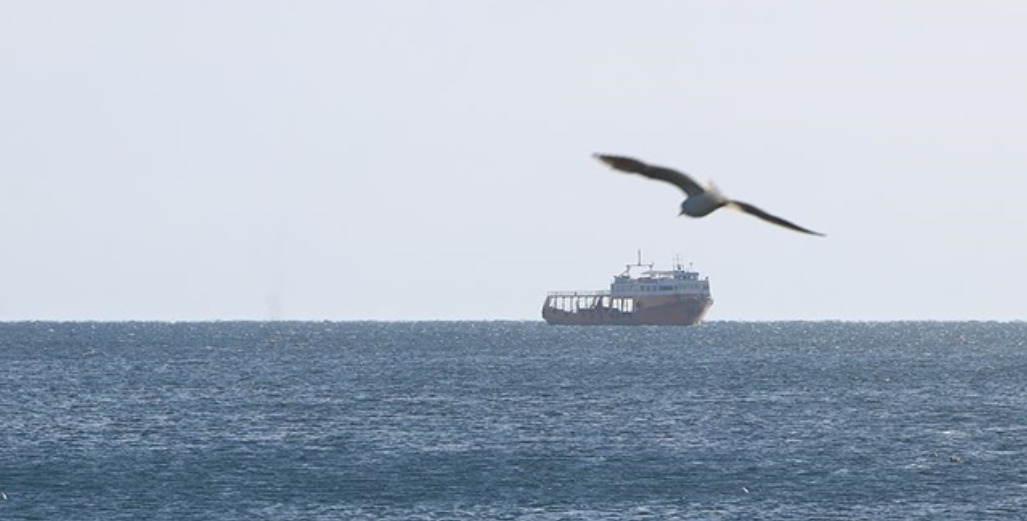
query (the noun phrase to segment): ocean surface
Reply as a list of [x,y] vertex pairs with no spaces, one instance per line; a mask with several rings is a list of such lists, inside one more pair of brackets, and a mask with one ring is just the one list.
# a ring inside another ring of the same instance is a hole
[[0,323],[0,492],[0,520],[340,520],[867,519],[926,520],[1027,519],[1027,323],[845,323],[839,322],[709,323],[699,327],[554,327],[534,322],[282,322],[140,323]]

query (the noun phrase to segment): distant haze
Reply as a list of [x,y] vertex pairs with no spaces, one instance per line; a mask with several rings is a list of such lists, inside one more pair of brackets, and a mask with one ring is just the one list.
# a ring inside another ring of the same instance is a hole
[[[443,319],[537,319],[546,290],[601,289],[642,249],[644,258],[667,268],[676,254],[709,277],[715,302],[708,320],[1027,320],[1027,146],[1027,3],[1018,1],[618,1],[166,2],[5,2],[0,21],[0,320]],[[677,218],[681,194],[668,185],[612,171],[590,157],[595,152],[627,155],[712,180],[728,195],[827,234],[826,238],[803,236],[736,212],[719,211],[703,219]]]

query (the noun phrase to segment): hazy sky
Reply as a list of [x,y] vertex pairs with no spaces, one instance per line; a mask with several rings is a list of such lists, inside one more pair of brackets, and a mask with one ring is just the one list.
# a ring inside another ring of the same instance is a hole
[[[35,1],[4,2],[0,12],[0,320],[401,319],[537,319],[547,289],[602,289],[640,250],[665,268],[677,254],[710,278],[715,301],[708,320],[786,320],[1027,319],[1027,1],[1004,1],[570,1]],[[609,170],[590,157],[593,152],[627,154],[713,180],[725,193],[828,235],[820,238],[798,234],[736,212],[721,211],[701,220],[676,217],[681,196],[674,187]]]

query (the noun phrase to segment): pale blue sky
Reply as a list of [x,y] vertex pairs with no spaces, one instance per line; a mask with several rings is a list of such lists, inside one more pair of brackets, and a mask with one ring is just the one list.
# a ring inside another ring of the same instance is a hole
[[[784,320],[1027,319],[1027,107],[1027,2],[1011,1],[500,1],[471,0],[352,2],[318,1],[31,1],[0,6],[0,295],[0,319],[537,319],[547,289],[603,289],[641,247],[647,258],[665,266],[678,254],[710,278],[715,301],[709,320]],[[698,220],[675,217],[681,197],[673,187],[612,171],[590,158],[593,152],[627,154],[713,180],[727,194],[826,234],[826,239],[797,234],[732,211]]]

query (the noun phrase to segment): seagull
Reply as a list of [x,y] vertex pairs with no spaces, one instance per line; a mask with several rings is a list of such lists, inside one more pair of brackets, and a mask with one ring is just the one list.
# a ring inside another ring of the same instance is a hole
[[681,204],[681,211],[678,215],[687,215],[693,217],[703,217],[722,207],[727,207],[742,211],[771,223],[796,231],[817,236],[825,236],[823,234],[807,229],[781,218],[770,214],[750,204],[727,198],[711,182],[704,187],[697,183],[686,174],[672,169],[648,164],[632,158],[614,155],[594,154],[596,158],[616,170],[639,174],[648,178],[668,182],[683,190],[687,197]]

